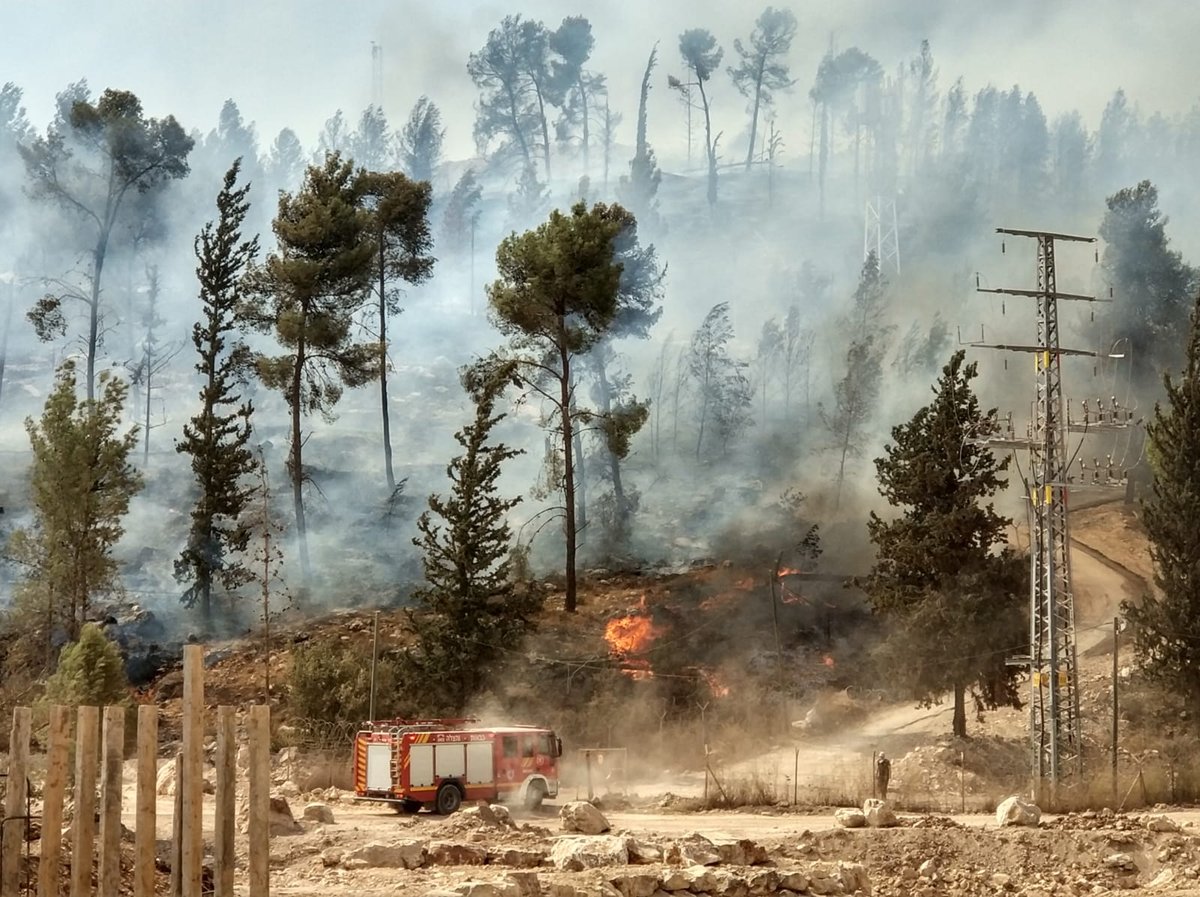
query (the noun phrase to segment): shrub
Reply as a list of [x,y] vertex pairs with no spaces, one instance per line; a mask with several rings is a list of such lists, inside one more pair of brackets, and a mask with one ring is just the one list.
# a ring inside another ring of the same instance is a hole
[[125,673],[124,662],[117,645],[110,641],[95,623],[87,623],[81,631],[79,639],[62,650],[56,670],[47,681],[45,699],[46,704],[71,706],[82,705],[90,706],[123,705],[129,702],[129,686]]
[[[295,649],[288,685],[289,712],[297,727],[309,735],[325,730],[329,724],[358,724],[368,719],[370,702],[370,657],[341,642],[312,642]],[[397,696],[395,661],[381,651],[377,668],[376,716],[384,717],[393,714]]]

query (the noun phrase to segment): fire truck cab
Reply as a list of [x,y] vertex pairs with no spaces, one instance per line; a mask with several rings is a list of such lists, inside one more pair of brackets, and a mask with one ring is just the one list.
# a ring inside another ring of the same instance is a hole
[[476,720],[391,720],[368,723],[355,736],[354,765],[355,792],[358,799],[385,802],[404,812],[414,813],[425,807],[442,814],[453,813],[464,800],[502,801],[536,809],[546,797],[556,797],[559,789],[558,760],[562,750],[561,740],[549,729],[527,726],[472,728],[466,725]]

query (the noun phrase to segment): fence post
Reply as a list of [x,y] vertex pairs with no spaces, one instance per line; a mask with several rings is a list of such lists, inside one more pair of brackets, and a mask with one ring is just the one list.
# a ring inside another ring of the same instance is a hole
[[0,893],[5,897],[17,897],[23,870],[21,851],[24,844],[27,822],[9,821],[26,814],[27,782],[30,734],[31,730],[31,710],[26,707],[16,707],[13,712],[7,781],[4,810],[6,824],[2,824],[2,850],[3,868],[0,880]]
[[100,853],[98,875],[100,897],[116,897],[120,881],[120,854],[122,778],[124,755],[124,708],[120,706],[107,706],[104,710],[103,720],[101,796],[101,810],[99,834]]
[[184,763],[182,749],[174,757],[175,771],[175,789],[173,805],[171,854],[171,873],[169,891],[170,897],[182,897],[183,855],[182,843],[183,839],[183,788],[182,779]]
[[77,721],[75,792],[71,837],[73,842],[71,873],[71,897],[90,897],[95,836],[97,745],[100,712],[97,706],[79,706]]
[[204,700],[203,691],[203,648],[198,645],[188,645],[184,647],[183,728],[183,768],[177,771],[177,787],[183,790],[182,847],[182,866],[181,881],[183,897],[202,897],[201,884],[203,849],[202,817],[203,735]]
[[158,711],[155,705],[144,704],[138,707],[137,733],[138,741],[134,881],[134,897],[154,897],[154,877],[156,856]]
[[231,706],[219,706],[217,713],[217,728],[215,800],[214,851],[214,897],[234,897],[235,844],[234,839],[235,813],[235,756],[236,746],[235,723],[235,709]]
[[43,791],[43,809],[41,826],[38,897],[59,897],[61,886],[60,863],[62,840],[63,807],[66,784],[70,741],[70,725],[69,708],[55,705],[51,708],[47,751],[47,771]]
[[249,780],[249,893],[255,897],[269,897],[269,830],[270,782],[270,708],[266,705],[252,705],[249,710],[249,743],[250,757]]

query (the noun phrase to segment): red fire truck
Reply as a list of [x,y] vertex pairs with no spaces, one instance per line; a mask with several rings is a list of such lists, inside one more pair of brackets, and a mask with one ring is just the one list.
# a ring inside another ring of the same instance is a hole
[[354,779],[357,798],[389,803],[399,811],[414,813],[425,807],[442,814],[454,813],[464,800],[502,801],[536,809],[546,797],[557,797],[559,785],[558,762],[563,744],[552,730],[528,726],[472,728],[473,719],[440,719],[432,720],[392,720],[367,723],[355,736]]

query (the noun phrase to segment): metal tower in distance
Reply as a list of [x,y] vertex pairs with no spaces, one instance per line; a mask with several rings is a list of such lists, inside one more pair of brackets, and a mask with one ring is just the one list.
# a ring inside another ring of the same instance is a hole
[[1026,297],[1037,300],[1037,340],[1032,346],[996,345],[991,347],[1034,354],[1036,385],[1035,415],[1023,439],[1011,430],[987,441],[999,447],[1027,449],[1031,454],[1027,498],[1030,503],[1031,607],[1030,656],[1020,661],[1029,665],[1033,773],[1035,795],[1048,785],[1053,796],[1066,773],[1082,770],[1074,606],[1072,591],[1067,510],[1070,476],[1065,434],[1071,429],[1063,403],[1061,363],[1063,356],[1099,356],[1095,352],[1063,348],[1059,340],[1058,300],[1097,301],[1095,296],[1061,293],[1056,289],[1055,242],[1095,243],[1095,238],[1045,232],[997,228],[998,233],[1034,239],[1037,243],[1036,289],[980,289],[980,292]]
[[873,201],[867,200],[864,217],[864,261],[873,250],[878,260],[881,272],[890,271],[896,275],[900,275],[900,251],[897,210],[894,199],[877,196]]

